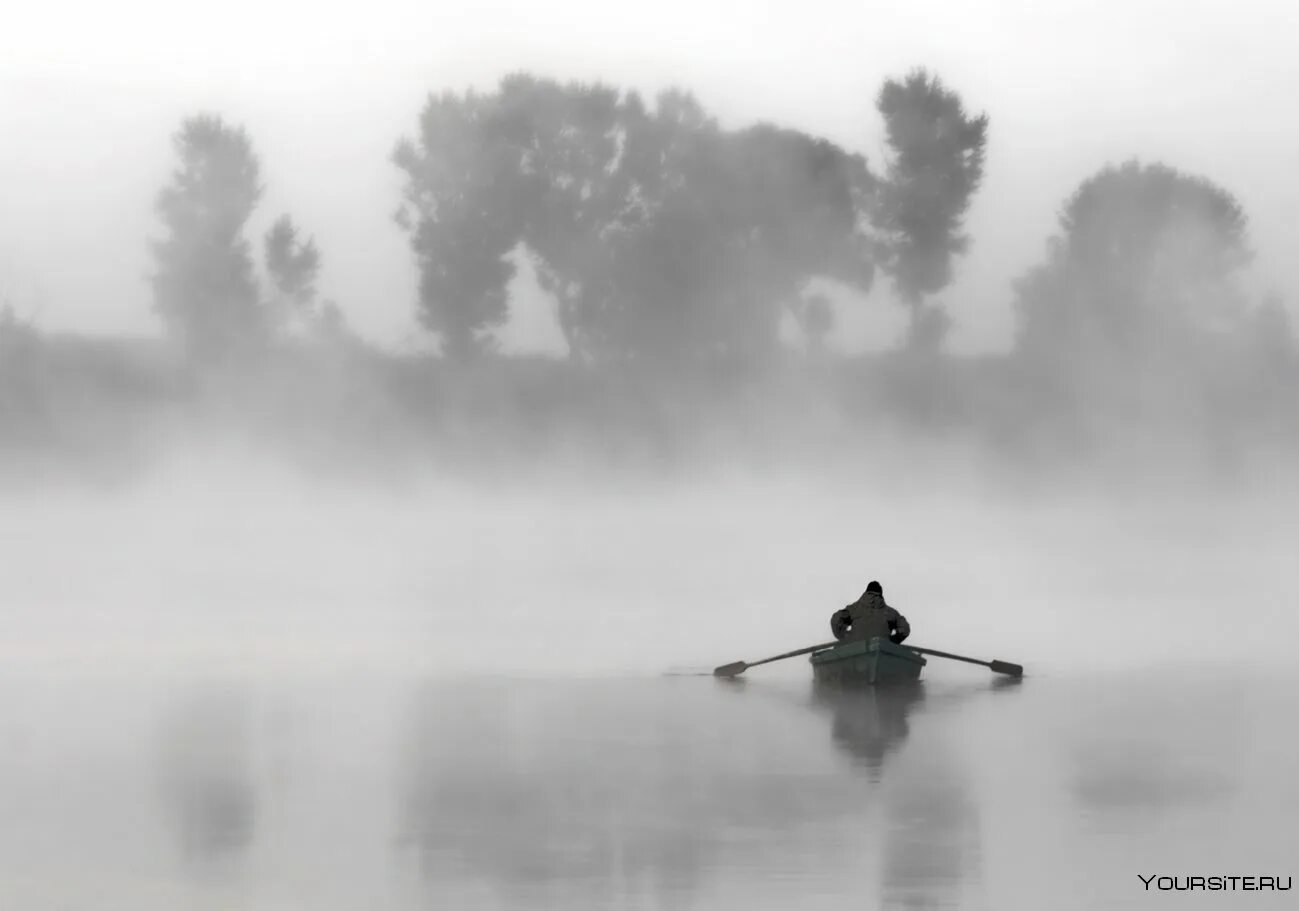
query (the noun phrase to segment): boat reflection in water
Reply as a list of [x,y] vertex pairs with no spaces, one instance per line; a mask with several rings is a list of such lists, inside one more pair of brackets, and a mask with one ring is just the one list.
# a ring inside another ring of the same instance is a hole
[[980,880],[979,821],[956,750],[943,741],[946,718],[927,716],[952,711],[964,696],[928,693],[923,686],[855,691],[808,690],[785,682],[677,678],[671,681],[461,681],[430,684],[418,692],[406,716],[398,768],[397,841],[418,885],[444,902],[509,907],[689,907],[720,903],[758,908],[829,906],[866,888],[889,907],[936,906],[965,901]]
[[[812,704],[830,715],[831,741],[875,787],[870,805],[863,807],[863,843],[879,845],[877,875],[880,908],[978,907],[982,901],[982,853],[979,811],[958,746],[944,721],[979,699],[1017,691],[1021,680],[998,677],[969,687],[932,691],[929,684],[913,681],[877,686],[846,687],[832,683],[813,683]],[[918,741],[909,741],[916,718],[928,718]]]
[[879,687],[867,686],[849,688],[815,681],[812,686],[813,704],[819,710],[828,712],[832,718],[831,733],[833,743],[877,779],[882,772],[885,759],[904,743],[909,732],[909,719],[912,712],[924,704],[925,686],[917,681]]

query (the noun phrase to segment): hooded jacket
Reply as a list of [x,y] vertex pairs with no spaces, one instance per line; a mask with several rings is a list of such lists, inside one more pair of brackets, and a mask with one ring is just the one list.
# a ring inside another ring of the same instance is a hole
[[886,603],[881,593],[869,589],[855,602],[835,612],[831,618],[831,630],[836,639],[847,641],[880,637],[886,637],[896,644],[909,637],[910,627],[904,616]]

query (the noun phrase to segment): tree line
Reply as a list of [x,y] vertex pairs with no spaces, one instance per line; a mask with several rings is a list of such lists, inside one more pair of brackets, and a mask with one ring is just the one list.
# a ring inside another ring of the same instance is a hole
[[[493,352],[493,332],[508,319],[507,288],[516,271],[509,254],[522,245],[533,256],[542,286],[558,303],[559,324],[573,360],[599,364],[638,362],[678,366],[718,359],[759,362],[776,350],[781,317],[792,315],[814,340],[833,329],[833,315],[826,302],[805,291],[810,279],[824,276],[865,292],[883,272],[912,312],[912,342],[936,344],[944,320],[924,300],[951,283],[954,260],[967,246],[960,224],[982,177],[988,118],[967,114],[958,95],[924,70],[884,84],[877,100],[892,155],[883,175],[872,172],[865,157],[804,133],[767,124],[726,131],[690,94],[668,90],[649,104],[638,94],[599,84],[562,83],[520,74],[504,78],[495,92],[446,92],[428,97],[414,136],[400,140],[392,157],[405,182],[395,221],[407,234],[420,279],[416,314],[450,359],[474,359]],[[186,120],[175,139],[180,166],[156,203],[167,234],[155,247],[155,305],[165,324],[199,358],[265,338],[287,314],[300,314],[310,306],[319,254],[310,243],[296,250],[296,228],[286,216],[266,238],[266,269],[289,308],[258,306],[250,252],[241,230],[259,199],[258,164],[245,131],[212,116]]]
[[[535,423],[550,405],[623,418],[634,398],[652,424],[648,386],[673,397],[707,395],[719,376],[750,378],[751,395],[818,395],[853,416],[890,408],[904,419],[958,420],[1008,436],[1097,419],[1096,436],[1112,418],[1169,417],[1218,437],[1244,428],[1299,442],[1299,347],[1283,300],[1250,292],[1248,216],[1227,188],[1160,162],[1105,163],[1065,200],[1039,262],[1012,284],[1016,336],[1007,356],[961,360],[943,350],[948,327],[968,315],[945,295],[971,242],[963,222],[983,179],[990,122],[936,75],[920,68],[884,82],[872,100],[883,130],[881,161],[801,131],[769,123],[727,129],[691,94],[673,89],[652,99],[607,85],[509,75],[491,90],[430,94],[410,135],[396,140],[390,161],[402,178],[393,229],[404,232],[419,279],[413,314],[441,351],[422,366],[367,346],[350,332],[342,309],[317,289],[325,250],[287,213],[254,242],[247,227],[263,196],[259,159],[247,131],[211,113],[185,119],[172,138],[176,166],[154,201],[161,232],[151,243],[153,308],[190,374],[274,363],[283,382],[287,351],[348,349],[371,365],[356,387],[387,388],[418,425],[472,410]],[[828,356],[838,310],[818,289],[825,278],[857,292],[858,303],[880,281],[907,315],[907,331],[896,352],[872,356]],[[520,250],[532,260],[541,287],[552,296],[568,354],[546,366],[501,354],[495,339],[510,315],[509,290]],[[6,311],[0,321],[0,417],[33,411],[39,333]],[[453,401],[457,379],[471,376],[478,386],[469,400]],[[792,320],[808,343],[793,351],[781,334]],[[614,387],[627,391],[617,403],[599,398]]]
[[[522,246],[533,257],[543,289],[553,295],[570,359],[582,363],[683,365],[720,360],[760,362],[777,351],[781,318],[793,317],[814,344],[834,330],[834,312],[824,297],[808,291],[811,278],[831,278],[864,293],[883,275],[909,313],[908,349],[935,350],[955,317],[933,299],[952,283],[958,259],[969,248],[962,222],[983,177],[989,117],[967,111],[959,94],[924,69],[885,81],[874,101],[884,128],[886,159],[873,168],[864,155],[799,131],[767,124],[727,130],[690,94],[668,90],[652,100],[599,83],[565,83],[524,74],[508,75],[494,91],[430,94],[413,135],[399,140],[391,159],[404,179],[395,221],[406,234],[419,277],[415,314],[451,361],[492,355],[494,334],[509,317],[508,287],[516,269],[510,253]],[[1291,338],[1280,302],[1254,303],[1241,288],[1249,257],[1245,212],[1230,193],[1207,179],[1162,164],[1130,162],[1102,167],[1066,201],[1043,261],[1014,285],[1018,353],[1071,370],[1089,360],[1119,369],[1123,360],[1182,349],[1209,334],[1254,332],[1282,350]],[[213,115],[187,119],[173,138],[179,166],[155,203],[165,236],[154,244],[154,306],[168,331],[198,360],[261,344],[294,325],[315,330],[342,325],[337,305],[315,305],[320,253],[287,214],[262,239],[267,289],[259,289],[245,226],[261,196],[258,160],[245,131]]]

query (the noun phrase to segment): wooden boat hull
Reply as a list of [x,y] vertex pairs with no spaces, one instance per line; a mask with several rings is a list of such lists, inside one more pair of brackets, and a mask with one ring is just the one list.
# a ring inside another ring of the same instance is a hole
[[878,637],[867,640],[851,640],[810,655],[814,678],[818,684],[849,686],[874,685],[913,682],[919,679],[921,672],[927,661],[922,655],[908,648]]

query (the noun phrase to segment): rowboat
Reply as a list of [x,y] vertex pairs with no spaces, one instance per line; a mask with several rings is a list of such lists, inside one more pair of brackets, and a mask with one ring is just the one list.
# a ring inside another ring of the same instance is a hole
[[869,639],[849,640],[815,652],[809,655],[816,683],[845,686],[858,685],[877,685],[917,681],[927,661],[921,654],[905,646],[894,644],[885,638],[876,637]]
[[875,637],[825,643],[809,646],[752,662],[740,660],[716,667],[712,675],[723,678],[734,678],[751,668],[802,655],[809,655],[816,682],[831,684],[877,684],[916,681],[927,662],[923,655],[935,656],[986,667],[995,673],[1018,679],[1023,677],[1025,671],[1021,665],[996,659],[989,661],[932,649],[894,644],[886,638]]

